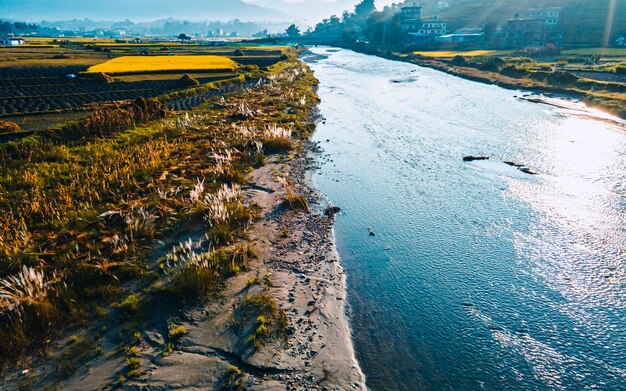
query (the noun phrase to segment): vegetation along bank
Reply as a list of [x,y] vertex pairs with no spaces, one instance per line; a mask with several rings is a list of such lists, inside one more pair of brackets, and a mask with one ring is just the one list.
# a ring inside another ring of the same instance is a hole
[[[167,387],[230,389],[364,389],[364,380],[354,357],[345,311],[345,278],[333,247],[332,216],[325,215],[320,197],[306,183],[307,149],[317,148],[306,140],[315,127],[316,81],[310,69],[298,59],[295,51],[288,49],[282,61],[220,84],[208,84],[169,94],[157,100],[138,98],[132,104],[107,106],[91,111],[80,120],[33,132],[0,144],[0,203],[4,212],[0,218],[0,250],[1,266],[0,327],[3,388],[134,389],[160,389]],[[203,103],[188,111],[172,112],[167,101],[200,97]]]

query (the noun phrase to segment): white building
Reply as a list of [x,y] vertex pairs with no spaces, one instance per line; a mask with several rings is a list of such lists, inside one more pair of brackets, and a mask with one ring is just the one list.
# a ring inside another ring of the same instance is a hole
[[528,9],[526,13],[527,18],[532,19],[543,19],[546,25],[554,27],[558,25],[559,23],[560,14],[563,8],[557,7],[544,7],[542,8],[536,8]]
[[21,39],[13,38],[0,38],[0,46],[20,46],[25,44],[25,41]]

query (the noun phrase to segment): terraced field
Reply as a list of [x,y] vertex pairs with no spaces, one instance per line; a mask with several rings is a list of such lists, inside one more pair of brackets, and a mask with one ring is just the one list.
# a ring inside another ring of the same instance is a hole
[[[20,47],[0,48],[0,118],[18,124],[24,131],[18,135],[3,135],[11,139],[25,135],[29,132],[44,130],[51,126],[82,118],[95,109],[104,105],[126,103],[139,97],[150,98],[165,96],[171,97],[167,104],[171,110],[188,110],[219,94],[246,87],[254,87],[260,78],[252,75],[287,58],[289,48],[276,46],[247,46],[236,44],[218,47],[197,44],[185,45],[174,42],[147,42],[143,44],[120,43],[104,40],[86,40],[74,39],[55,42],[51,39]],[[254,77],[235,86],[228,85],[218,88],[201,88],[180,94],[171,94],[192,87],[201,87],[207,83],[243,76]],[[184,75],[188,75],[186,80],[180,80]]]
[[[167,92],[178,89],[174,80],[147,80],[131,82],[117,81],[112,83],[82,78],[67,78],[67,74],[77,74],[85,69],[85,67],[29,68],[9,68],[0,69],[0,116],[40,113],[69,110],[76,110],[90,104],[96,103],[134,99],[138,97],[155,97]],[[207,75],[197,80],[202,83],[229,78],[234,74]]]

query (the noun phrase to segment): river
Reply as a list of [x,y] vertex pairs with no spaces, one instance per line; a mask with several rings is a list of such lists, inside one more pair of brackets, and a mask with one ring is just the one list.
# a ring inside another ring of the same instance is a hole
[[[310,64],[319,80],[320,110],[325,119],[314,136],[325,152],[317,157],[321,167],[314,175],[315,184],[331,203],[342,208],[335,225],[339,254],[347,272],[351,324],[356,352],[371,390],[505,390],[626,389],[626,127],[580,115],[574,111],[516,99],[517,92],[464,80],[430,69],[337,49],[313,48],[314,53],[325,56]],[[526,165],[539,175],[530,175],[504,163],[503,159]],[[464,155],[489,155],[491,160],[463,162]]]

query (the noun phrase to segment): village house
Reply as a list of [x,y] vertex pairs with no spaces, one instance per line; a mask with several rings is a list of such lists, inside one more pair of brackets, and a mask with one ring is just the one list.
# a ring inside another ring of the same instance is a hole
[[421,16],[421,7],[413,3],[413,5],[408,7],[402,7],[400,14],[402,31],[407,34],[408,40],[413,43],[423,43],[434,42],[437,37],[447,34],[447,22],[440,19],[436,16],[424,19]]
[[21,39],[17,38],[0,38],[0,46],[20,46],[25,44],[25,41]]
[[551,44],[557,47],[561,47],[563,38],[559,23],[560,19],[561,8],[555,7],[548,7],[546,8],[535,8],[527,10],[526,14],[523,18],[516,14],[514,18],[510,19],[502,30],[501,37],[500,46],[507,49],[516,49],[532,47],[542,47]]
[[485,34],[482,32],[477,32],[475,33],[458,33],[448,34],[437,37],[437,42],[446,43],[467,44],[473,44],[477,45],[484,44],[485,40]]

